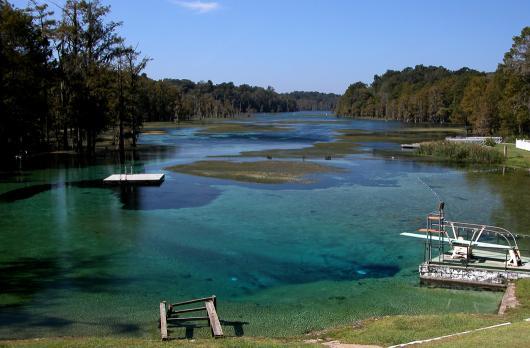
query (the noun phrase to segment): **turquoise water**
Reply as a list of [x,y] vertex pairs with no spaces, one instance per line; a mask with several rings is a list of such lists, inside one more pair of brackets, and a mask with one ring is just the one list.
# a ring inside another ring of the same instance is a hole
[[[418,285],[417,267],[424,257],[421,243],[399,236],[399,232],[415,230],[423,224],[425,214],[434,209],[438,198],[445,200],[449,216],[454,219],[504,224],[518,233],[527,233],[528,217],[521,203],[530,203],[528,191],[512,187],[528,187],[530,177],[527,172],[490,170],[486,168],[459,169],[401,159],[398,153],[392,156],[374,154],[373,149],[397,150],[399,145],[391,143],[367,144],[362,153],[321,163],[344,167],[344,172],[316,175],[314,184],[250,184],[166,172],[166,181],[159,187],[142,187],[129,190],[101,186],[100,180],[120,168],[110,159],[101,159],[93,165],[63,164],[2,174],[0,184],[0,338],[58,335],[100,335],[157,336],[157,308],[160,300],[176,301],[216,294],[219,300],[219,313],[228,335],[295,335],[378,315],[453,312],[493,313],[497,308],[501,293],[427,288]],[[289,125],[290,129],[283,132],[198,135],[195,129],[169,129],[166,135],[143,135],[139,141],[148,148],[131,163],[137,172],[158,172],[168,165],[193,162],[211,156],[228,156],[251,150],[304,147],[318,141],[331,141],[337,129],[359,129],[384,132],[402,126],[395,122],[328,119],[317,113],[307,114],[258,115],[242,122]],[[210,331],[203,327],[175,328],[174,336],[208,336]]]

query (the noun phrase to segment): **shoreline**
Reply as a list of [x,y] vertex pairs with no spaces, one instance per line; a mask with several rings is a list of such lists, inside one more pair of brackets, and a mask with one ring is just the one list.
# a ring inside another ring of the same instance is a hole
[[[517,300],[518,304],[506,309],[503,314],[473,314],[469,313],[377,316],[342,326],[327,328],[305,334],[281,338],[248,336],[237,337],[233,336],[220,339],[206,338],[177,338],[170,340],[172,346],[219,347],[232,346],[265,347],[277,347],[324,346],[332,341],[336,344],[356,344],[382,346],[396,345],[419,340],[434,340],[457,347],[467,347],[483,339],[485,335],[498,335],[498,330],[492,328],[489,333],[480,332],[483,328],[507,326],[500,330],[505,334],[498,337],[500,341],[513,346],[514,342],[527,342],[530,337],[530,322],[526,320],[530,315],[530,279],[523,279],[516,282],[510,297]],[[167,347],[168,342],[163,342],[158,338],[147,338],[123,336],[109,336],[105,337],[93,336],[56,336],[48,337],[21,339],[0,339],[0,347],[36,347],[45,346],[64,347],[73,345],[77,347],[113,347],[132,346]],[[513,325],[505,325],[506,321]],[[463,330],[465,335],[460,334]]]

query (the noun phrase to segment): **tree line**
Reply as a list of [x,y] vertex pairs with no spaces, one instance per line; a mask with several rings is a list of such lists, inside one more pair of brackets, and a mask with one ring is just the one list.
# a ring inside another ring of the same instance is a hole
[[147,121],[183,121],[192,119],[236,117],[242,115],[261,112],[289,112],[307,110],[334,110],[339,98],[337,94],[299,91],[287,93],[277,93],[272,86],[265,88],[244,84],[237,86],[232,82],[215,84],[211,81],[194,82],[186,79],[165,79],[158,81],[153,80],[143,74],[141,78],[142,88],[143,119]]
[[232,82],[215,84],[211,81],[201,81],[196,83],[185,79],[165,79],[158,81],[153,80],[144,75],[142,80],[145,84],[145,108],[144,119],[148,121],[183,121],[192,119],[236,117],[240,115],[258,112],[287,112],[299,110],[295,100],[284,95],[275,92],[272,87],[263,88],[244,84],[236,87]]
[[522,136],[530,134],[530,27],[525,27],[519,36],[514,36],[512,48],[505,54],[503,61],[494,73],[486,73],[466,68],[454,71],[442,67],[426,66],[420,65],[400,71],[389,70],[381,76],[375,75],[373,82],[369,85],[359,81],[350,85],[339,101],[335,110],[338,115],[354,117],[365,117],[398,120],[409,122],[450,123],[466,125],[474,134],[485,135],[511,135]]
[[232,83],[193,82],[189,80],[166,79],[157,81],[149,78],[143,71],[150,59],[141,55],[137,48],[126,44],[125,39],[117,33],[122,23],[109,20],[110,7],[102,5],[99,0],[69,0],[55,13],[45,4],[32,0],[28,8],[17,8],[5,0],[0,1],[0,157],[55,150],[70,150],[89,156],[95,155],[97,139],[104,131],[111,131],[113,138],[112,144],[118,148],[123,158],[126,141],[135,146],[143,121],[178,121],[196,118],[223,118],[258,112],[281,112],[334,107],[333,103],[326,102],[326,96],[309,92],[298,92],[294,95],[277,93],[272,87],[263,88],[244,84],[237,86]]
[[295,99],[298,110],[319,111],[328,111],[335,110],[340,96],[336,94],[332,93],[311,92],[303,91],[295,91],[284,94],[289,97]]

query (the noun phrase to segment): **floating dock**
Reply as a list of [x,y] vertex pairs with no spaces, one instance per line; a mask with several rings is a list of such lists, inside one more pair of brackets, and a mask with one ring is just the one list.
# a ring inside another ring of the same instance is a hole
[[401,148],[404,149],[419,149],[420,147],[420,143],[413,143],[411,144],[401,144]]
[[165,178],[165,174],[159,173],[157,174],[115,174],[111,175],[102,181],[106,184],[124,184],[147,185],[159,185],[163,182]]

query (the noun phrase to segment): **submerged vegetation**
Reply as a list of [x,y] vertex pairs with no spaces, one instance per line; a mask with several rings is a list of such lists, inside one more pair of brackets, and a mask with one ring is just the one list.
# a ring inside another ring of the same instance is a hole
[[[218,340],[208,339],[198,339],[194,340],[180,339],[173,340],[170,344],[176,346],[215,347],[311,347],[330,341],[343,344],[368,344],[382,346],[401,344],[417,340],[432,338],[480,328],[511,321],[511,325],[451,337],[423,344],[428,347],[454,347],[525,346],[530,339],[530,323],[523,320],[530,317],[530,279],[521,279],[516,282],[516,294],[519,304],[515,309],[511,309],[504,315],[485,315],[458,313],[448,314],[414,315],[385,316],[356,322],[352,325],[329,329],[323,331],[311,332],[306,335],[280,339],[253,337],[231,337]],[[165,347],[168,343],[157,340],[134,338],[108,338],[79,337],[77,338],[51,338],[5,341],[0,341],[2,347],[83,347]]]
[[262,157],[303,159],[307,158],[330,159],[341,157],[362,152],[361,146],[363,143],[380,142],[392,142],[396,143],[421,142],[433,139],[442,139],[448,135],[462,134],[465,131],[461,128],[449,127],[412,127],[386,132],[381,132],[365,131],[353,129],[340,129],[335,136],[335,141],[325,142],[317,142],[307,147],[292,149],[277,149],[253,151],[245,151],[240,153],[239,157]]
[[198,133],[201,134],[207,134],[230,133],[237,133],[270,132],[280,132],[289,130],[289,127],[280,127],[273,125],[241,124],[243,123],[218,123],[216,124],[212,124],[202,127],[201,128]]
[[308,183],[313,182],[306,176],[310,174],[338,171],[341,169],[310,162],[294,161],[270,161],[242,162],[218,161],[203,161],[195,162],[190,164],[178,165],[166,168],[168,170],[188,174],[247,182],[270,184],[295,182],[296,183]]
[[499,164],[504,162],[504,158],[502,153],[491,147],[478,144],[463,143],[447,141],[437,141],[435,142],[429,142],[421,143],[418,152],[419,155],[430,156],[443,160],[457,162],[483,164]]
[[278,149],[255,151],[245,151],[240,154],[241,157],[259,157],[282,158],[311,159],[309,158],[330,159],[337,157],[342,157],[346,155],[357,153],[359,152],[358,145],[352,142],[342,141],[336,141],[334,142],[319,142],[307,147],[296,149]]

